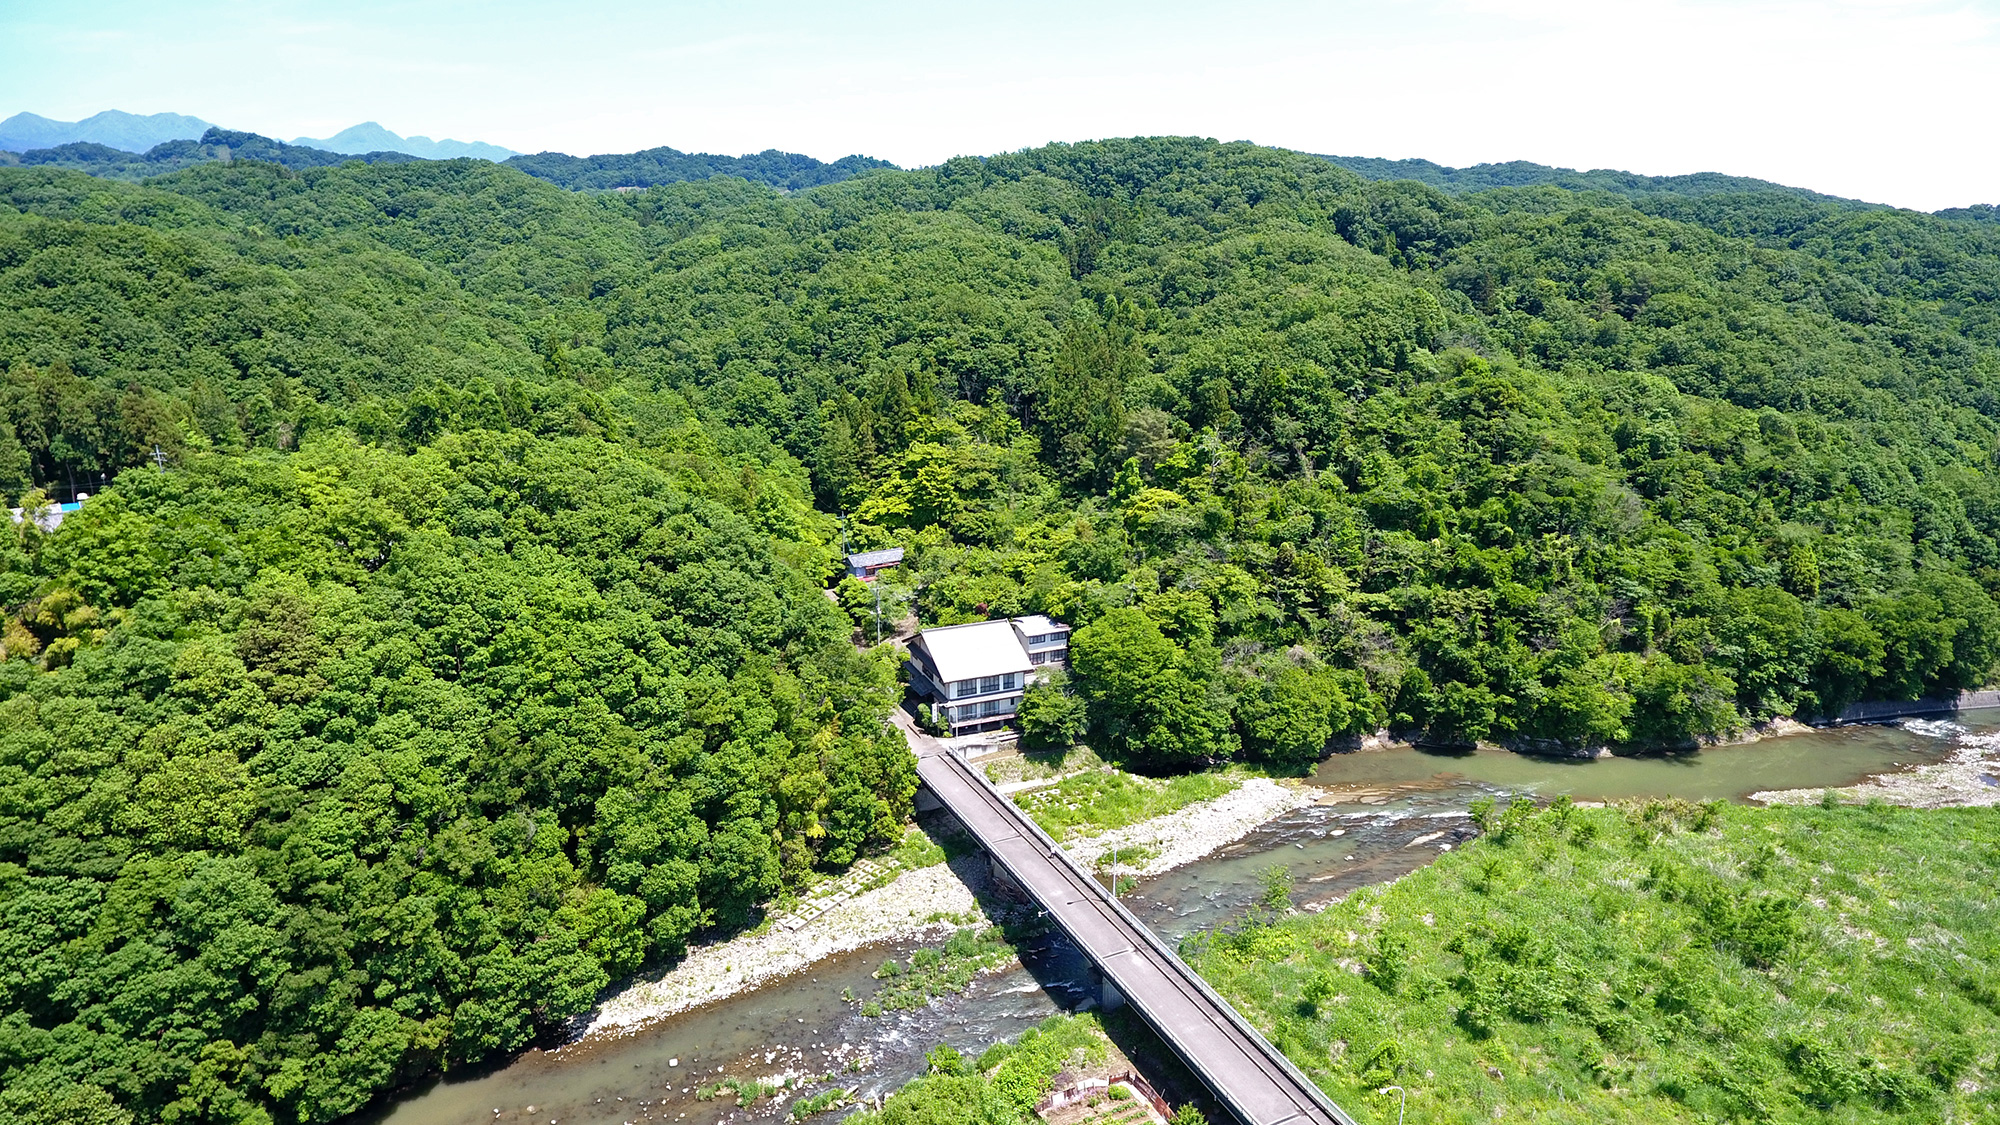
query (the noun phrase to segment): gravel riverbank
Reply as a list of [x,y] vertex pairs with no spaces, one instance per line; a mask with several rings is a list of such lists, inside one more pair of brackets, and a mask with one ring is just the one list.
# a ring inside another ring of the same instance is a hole
[[[744,992],[798,971],[826,957],[891,940],[942,935],[959,925],[985,919],[978,900],[990,876],[982,856],[906,872],[885,886],[850,897],[794,929],[779,926],[694,950],[663,977],[635,985],[606,1001],[591,1018],[579,1038],[630,1034],[657,1020]],[[1145,866],[1121,865],[1123,875],[1153,875],[1193,861],[1238,839],[1277,815],[1311,803],[1317,794],[1309,788],[1253,778],[1226,795],[1121,829],[1070,843],[1065,849],[1087,868],[1112,847],[1146,849]]]
[[1253,778],[1221,797],[1191,805],[1177,812],[1065,844],[1063,849],[1087,869],[1114,850],[1147,857],[1140,863],[1121,861],[1118,866],[1121,877],[1145,877],[1159,874],[1195,861],[1239,839],[1275,817],[1316,802],[1320,791],[1304,785],[1286,785],[1267,779]]
[[[1945,761],[1881,774],[1855,785],[1832,790],[1843,802],[1860,803],[1878,799],[1890,804],[1916,808],[1985,807],[2000,805],[2000,734],[1960,735],[1954,751]],[[1794,789],[1756,792],[1751,799],[1770,804],[1809,804],[1821,800],[1825,789]],[[1950,725],[1936,720],[1912,720]]]
[[945,935],[961,924],[984,919],[977,897],[987,879],[984,860],[974,857],[951,864],[940,864],[904,873],[886,886],[854,896],[794,930],[780,926],[689,951],[688,956],[660,979],[636,984],[600,1005],[581,1037],[627,1034],[659,1019],[743,992],[798,971],[823,958],[873,944],[904,938]]

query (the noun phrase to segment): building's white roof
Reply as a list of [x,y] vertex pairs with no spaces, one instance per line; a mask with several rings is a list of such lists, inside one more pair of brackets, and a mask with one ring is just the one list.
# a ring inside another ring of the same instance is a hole
[[1024,636],[1032,637],[1057,633],[1068,633],[1069,627],[1046,616],[1037,614],[1013,619],[1014,624]]
[[1003,674],[1009,672],[1029,672],[1035,668],[1009,620],[997,620],[922,630],[920,638],[942,680],[948,682]]

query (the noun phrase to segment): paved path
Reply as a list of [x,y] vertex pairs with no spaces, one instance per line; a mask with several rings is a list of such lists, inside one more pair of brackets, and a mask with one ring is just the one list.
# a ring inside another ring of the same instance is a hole
[[1352,1120],[1251,1027],[1152,933],[1066,856],[1035,824],[982,776],[921,731],[898,708],[896,719],[917,754],[919,775],[925,786],[964,824],[990,856],[1045,909],[1123,998],[1245,1125],[1353,1125]]

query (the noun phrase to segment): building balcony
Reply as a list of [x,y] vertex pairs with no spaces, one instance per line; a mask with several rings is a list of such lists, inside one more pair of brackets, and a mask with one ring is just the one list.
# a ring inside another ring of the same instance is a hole
[[978,705],[994,700],[1011,698],[1018,700],[1025,692],[1027,684],[1023,683],[1011,688],[974,695],[941,697],[942,702],[949,706]]

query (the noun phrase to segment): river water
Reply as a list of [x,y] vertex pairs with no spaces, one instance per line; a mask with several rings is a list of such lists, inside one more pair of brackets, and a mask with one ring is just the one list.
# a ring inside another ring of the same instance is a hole
[[[694,1096],[698,1086],[724,1076],[835,1075],[804,1089],[849,1088],[863,1100],[889,1092],[923,1070],[923,1051],[942,1041],[970,1055],[1049,1016],[1086,1002],[1086,965],[1059,937],[1028,942],[1017,965],[979,978],[963,995],[945,997],[922,1009],[865,1018],[860,1006],[879,984],[871,974],[888,957],[908,958],[916,943],[879,946],[821,962],[793,976],[675,1017],[635,1035],[525,1053],[497,1068],[422,1085],[350,1125],[542,1125],[709,1125],[785,1116],[787,1104],[767,1101],[747,1110]],[[1531,758],[1502,751],[1434,752],[1404,747],[1335,755],[1311,779],[1328,791],[1323,803],[1283,816],[1196,863],[1119,890],[1127,906],[1171,943],[1238,918],[1262,890],[1264,869],[1280,864],[1292,872],[1295,904],[1311,910],[1367,884],[1393,880],[1472,836],[1465,807],[1480,795],[1568,793],[1580,801],[1660,797],[1740,800],[1762,789],[1839,787],[1875,774],[1943,759],[1961,735],[2000,730],[2000,712],[1988,712],[1952,723],[1922,721],[1815,732],[1678,756],[1581,760]],[[1173,1099],[1182,1079],[1163,1073],[1156,1082]]]

